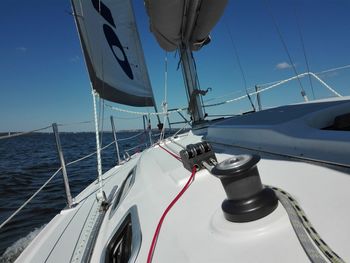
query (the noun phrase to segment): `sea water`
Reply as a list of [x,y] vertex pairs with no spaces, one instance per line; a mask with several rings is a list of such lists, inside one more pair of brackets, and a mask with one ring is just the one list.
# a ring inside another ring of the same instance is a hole
[[[49,133],[38,133],[29,135],[0,140],[0,224],[5,220],[19,207],[60,167],[54,135]],[[25,208],[0,230],[0,262],[12,262],[49,221],[66,206],[66,201],[62,174],[58,173],[55,177]],[[95,133],[61,133],[60,138],[66,164],[96,151]],[[73,198],[75,196],[96,179],[97,174],[96,163],[96,155],[82,161],[67,167],[70,186]],[[102,151],[102,158],[103,170],[106,171],[115,165],[117,159],[116,150],[114,144]],[[123,141],[119,144],[121,155],[128,149],[146,142],[147,137],[144,133],[130,140]],[[102,137],[103,146],[113,141],[112,133],[104,133]],[[117,134],[118,139],[128,138],[140,132],[124,132]],[[129,151],[130,154],[142,150],[141,146]]]

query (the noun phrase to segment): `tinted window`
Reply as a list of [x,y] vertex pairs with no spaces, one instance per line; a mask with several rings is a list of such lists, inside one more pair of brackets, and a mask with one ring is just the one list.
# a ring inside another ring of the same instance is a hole
[[108,243],[107,248],[106,246],[105,262],[122,263],[133,262],[136,260],[139,250],[141,246],[141,231],[138,216],[137,210],[136,206],[132,206],[126,214],[126,215],[117,228],[117,229]]
[[109,262],[117,263],[128,262],[130,258],[131,254],[132,242],[132,228],[131,223],[130,216],[127,217],[127,222],[123,225],[120,233],[116,238],[110,245],[110,249]]

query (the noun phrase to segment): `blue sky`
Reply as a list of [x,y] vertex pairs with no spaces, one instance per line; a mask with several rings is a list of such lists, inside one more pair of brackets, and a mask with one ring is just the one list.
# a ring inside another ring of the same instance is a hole
[[[294,73],[275,28],[268,10],[274,15],[298,73],[306,72],[306,67],[295,15],[296,10],[311,71],[318,72],[326,69],[350,64],[350,0],[282,0],[230,0],[223,17],[212,32],[212,43],[195,54],[201,88],[211,87],[212,91],[203,99],[209,103],[216,102],[244,94],[244,85],[230,37],[233,37],[247,81],[248,87],[293,76]],[[71,11],[70,0],[2,0],[0,14],[0,131],[24,131],[44,127],[54,122],[63,123],[73,123],[92,119],[92,101],[89,81]],[[160,49],[149,32],[148,21],[143,5],[143,1],[134,1],[137,20],[150,76],[157,103],[159,108],[164,96],[164,62],[165,52]],[[178,59],[174,53],[168,53],[168,103],[170,108],[186,106],[186,96],[180,72],[176,70]],[[301,101],[300,90],[297,81],[262,95],[262,103],[267,107],[294,102]],[[350,87],[350,68],[322,75],[323,79],[344,95],[348,95]],[[114,114],[119,128],[141,128],[141,119],[105,109],[105,117]],[[208,110],[208,114],[225,114],[242,112],[250,109],[248,101],[244,100],[238,103]],[[315,98],[322,98],[332,95],[324,88],[314,82]],[[68,131],[93,130],[93,125],[72,125],[61,128]],[[308,78],[301,81],[310,99],[313,98]],[[137,110],[152,111],[152,109],[135,108]],[[104,127],[109,130],[108,119]],[[115,106],[131,109],[120,105]]]

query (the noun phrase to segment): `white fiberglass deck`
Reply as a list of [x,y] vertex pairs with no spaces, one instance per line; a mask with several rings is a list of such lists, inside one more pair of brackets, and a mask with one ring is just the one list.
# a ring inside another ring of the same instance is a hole
[[[226,196],[220,181],[204,169],[197,173],[194,182],[169,213],[163,224],[153,258],[154,262],[310,262],[296,236],[285,211],[281,203],[273,213],[262,219],[248,223],[234,223],[226,221],[221,210],[221,204]],[[106,248],[121,221],[132,207],[136,208],[140,231],[140,248],[135,258],[135,262],[145,262],[156,226],[164,210],[184,185],[191,173],[182,167],[182,163],[156,145],[133,158],[129,162],[106,173],[104,177],[105,191],[108,197],[112,193],[114,199],[118,190],[114,194],[112,191],[116,189],[136,165],[135,182],[123,200],[114,211],[112,205],[107,211],[102,223],[91,258],[91,262],[105,262]],[[350,177],[347,170],[342,172],[316,165],[284,159],[275,159],[270,156],[263,156],[258,166],[263,183],[282,188],[294,196],[300,204],[317,230],[330,247],[346,261],[350,260],[348,245],[350,241],[350,213],[347,207],[350,200]],[[78,204],[75,208],[63,211],[52,220],[22,254],[17,262],[78,262],[85,250],[88,236],[84,240],[83,235],[89,233],[88,221],[93,221],[95,208],[95,191],[98,184],[92,184],[75,199]],[[178,144],[185,146],[200,141],[201,137],[189,133],[176,139],[176,144],[168,140],[162,146],[177,154],[182,149]],[[220,145],[214,145],[218,160],[222,161],[240,150]]]

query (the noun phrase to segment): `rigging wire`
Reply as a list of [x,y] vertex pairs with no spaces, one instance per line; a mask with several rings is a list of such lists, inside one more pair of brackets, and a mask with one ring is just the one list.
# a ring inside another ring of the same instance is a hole
[[251,97],[248,92],[248,88],[245,74],[242,66],[238,52],[230,30],[227,23],[226,24],[226,20],[224,18],[224,23],[227,31],[229,35],[231,42],[235,55],[237,61],[241,74],[243,82],[244,82],[245,92],[247,96],[254,111],[256,111],[256,109],[252,100]]
[[[259,87],[267,87],[261,89],[257,92],[253,91],[248,94],[251,96],[263,92],[290,81],[299,78],[301,78],[307,75],[310,75],[320,82],[324,86],[334,94],[339,97],[342,97],[342,95],[332,88],[318,77],[331,72],[347,69],[350,69],[350,64],[325,70],[314,73],[310,72],[305,72],[287,79],[281,80],[265,83],[258,84]],[[142,118],[143,115],[158,115],[178,113],[180,114],[181,111],[186,111],[188,107],[180,107],[176,109],[171,109],[166,113],[164,112],[152,113],[133,111],[120,108],[106,104],[106,107],[108,107],[112,110],[129,114],[140,115],[142,116],[134,118]],[[242,99],[246,97],[245,95],[232,99],[208,105],[204,105],[204,107],[210,107],[217,106],[236,101]],[[231,92],[226,95],[208,100],[207,102],[211,100],[216,100],[224,98],[235,93]],[[255,90],[254,88],[250,90]]]
[[[295,64],[293,61],[289,51],[286,43],[283,37],[282,33],[276,20],[270,8],[268,0],[262,0],[265,5],[265,7],[267,11],[270,16],[274,26],[277,32],[279,38],[281,42],[288,57],[289,61],[290,64],[293,69],[295,76],[297,76],[299,75],[296,69]],[[299,77],[297,77],[298,82],[301,89],[301,93],[305,100],[306,102],[307,100],[306,93],[304,88]]]
[[120,142],[128,140],[133,139],[144,134],[144,131],[143,131],[139,133],[138,133],[135,135],[130,136],[130,137],[118,139],[117,142]]
[[[299,75],[300,76],[307,74],[319,76],[323,76],[321,75],[332,72],[339,70],[346,69],[350,68],[350,64],[349,64],[347,65],[346,65],[329,69],[321,71],[314,73],[310,72],[308,73],[306,72]],[[284,80],[278,80],[276,81],[269,82],[265,83],[259,84],[257,85],[261,87],[263,86],[267,86],[275,84],[280,82]]]
[[[24,207],[26,207],[29,202],[35,198],[35,196],[39,194],[39,192],[43,190],[46,186],[47,184],[51,182],[54,177],[62,170],[62,167],[61,167],[57,169],[55,173],[51,175],[51,176],[39,189],[24,202],[21,206],[4,221],[0,224],[0,229],[4,227],[7,223],[11,221],[13,217],[17,215]],[[84,160],[91,157],[96,154],[96,151],[87,155],[75,160],[70,162],[66,164],[66,168],[67,167],[74,164]],[[114,140],[107,145],[100,149],[103,150],[104,150],[116,142]],[[129,139],[131,138],[127,138],[125,139]]]
[[[350,65],[346,65],[344,66],[335,68],[327,70],[322,71],[317,73],[307,72],[302,73],[296,76],[291,77],[287,79],[272,82],[263,84],[259,84],[259,87],[267,86],[267,87],[259,89],[260,90],[249,93],[250,96],[258,94],[266,91],[281,85],[290,81],[310,75],[320,82],[324,86],[335,95],[339,97],[343,96],[317,76],[319,75],[335,71],[337,70],[350,68]],[[202,105],[205,107],[210,107],[217,106],[236,101],[243,99],[247,97],[247,95],[242,95],[242,96],[212,104]],[[141,115],[147,115],[147,113],[143,112],[132,111],[112,106],[107,104],[106,106],[113,110],[130,114]],[[188,109],[185,107],[175,109],[168,110],[167,114],[179,113],[181,116],[180,112]],[[163,115],[167,113],[162,112],[156,113],[149,113],[148,115]],[[222,98],[220,97],[215,99]]]
[[[103,98],[100,97],[99,102],[100,109],[98,110],[100,111],[99,114],[100,121],[99,125],[100,133],[100,146],[102,146],[103,139],[104,119],[104,111],[105,107],[104,102],[105,102]],[[105,88],[105,82],[104,59],[104,55],[103,50],[104,49],[100,48],[101,56],[101,60],[102,78],[102,94],[104,94]],[[99,0],[99,7],[98,5],[100,15],[102,14],[101,5],[101,0]],[[100,40],[102,44],[102,36],[100,33]],[[100,21],[101,27],[102,25]],[[101,102],[102,100],[102,104]]]
[[[328,73],[336,71],[350,68],[350,64],[346,65],[329,69],[321,71],[314,73],[310,72],[306,72],[299,74],[299,76],[300,78],[305,76],[306,75],[310,75],[312,78],[312,76],[316,78],[316,80],[320,81],[320,79],[318,79],[314,76],[320,77]],[[237,93],[243,92],[243,90],[239,90],[241,91],[231,92],[226,94],[226,95],[213,98],[206,100],[205,101],[205,102],[209,102],[214,100],[218,100],[226,98]],[[268,86],[283,82],[285,81],[283,80],[276,80],[278,81],[274,81],[265,83],[258,84],[256,85],[260,87],[261,88],[265,86]],[[329,90],[337,96],[342,96],[337,92],[333,92],[335,91],[334,89],[330,90],[329,87],[327,87]],[[255,94],[255,89],[251,88],[247,91],[251,90],[250,96]],[[295,77],[292,78],[295,79]],[[251,94],[253,92],[254,94]]]
[[129,117],[117,117],[113,116],[113,118],[117,119],[126,120],[130,120],[141,119],[142,117],[143,116]]
[[[261,89],[258,91],[250,93],[250,95],[255,95],[266,91],[281,85],[295,79],[309,75],[309,74],[315,78],[324,86],[334,94],[339,97],[342,97],[342,95],[340,94],[332,88],[326,83],[318,77],[318,76],[311,72],[306,72],[284,80],[282,80],[265,88]],[[242,95],[242,96],[232,99],[221,102],[205,105],[203,106],[208,107],[210,107],[222,105],[227,103],[231,103],[235,101],[237,101],[243,99],[247,97],[247,95]]]
[[[191,51],[191,55],[195,70],[195,79],[197,88],[200,89],[199,77],[198,76],[197,65],[192,52]],[[204,115],[204,119],[207,114],[205,108],[204,106],[203,108],[204,103],[203,98],[203,96],[198,95],[201,101],[201,105],[203,110]],[[198,110],[199,112],[199,109]]]
[[168,116],[167,112],[168,110],[167,96],[168,88],[167,83],[168,85],[168,53],[169,52],[165,51],[165,59],[164,63],[165,68],[164,77],[164,100],[162,104],[163,110],[166,114],[164,114],[163,121],[163,126],[160,135],[160,140],[163,140],[164,138],[165,130],[165,126]]
[[120,108],[106,104],[106,107],[108,107],[113,110],[126,113],[140,115],[150,116],[155,115],[159,115],[170,114],[187,110],[189,108],[185,107],[179,108],[178,109],[170,110],[166,112],[146,112],[133,111]]
[[0,137],[0,140],[5,139],[7,139],[20,136],[25,135],[27,135],[33,133],[51,128],[53,126],[49,126],[45,127],[29,131],[25,132],[16,133],[3,136]]
[[42,186],[32,195],[12,214],[3,222],[1,223],[0,228],[0,229],[4,226],[15,216],[33,199],[43,188],[45,188],[48,183],[50,183],[53,178],[60,172],[62,168],[59,168]]
[[[310,69],[305,47],[303,36],[301,28],[301,25],[299,19],[297,15],[297,9],[295,6],[294,11],[294,15],[295,17],[298,30],[299,36],[301,43],[304,57],[307,68],[307,71],[310,72]],[[313,97],[313,99],[316,99],[314,91],[313,83],[311,77],[311,75],[309,75],[309,80],[312,93]]]

